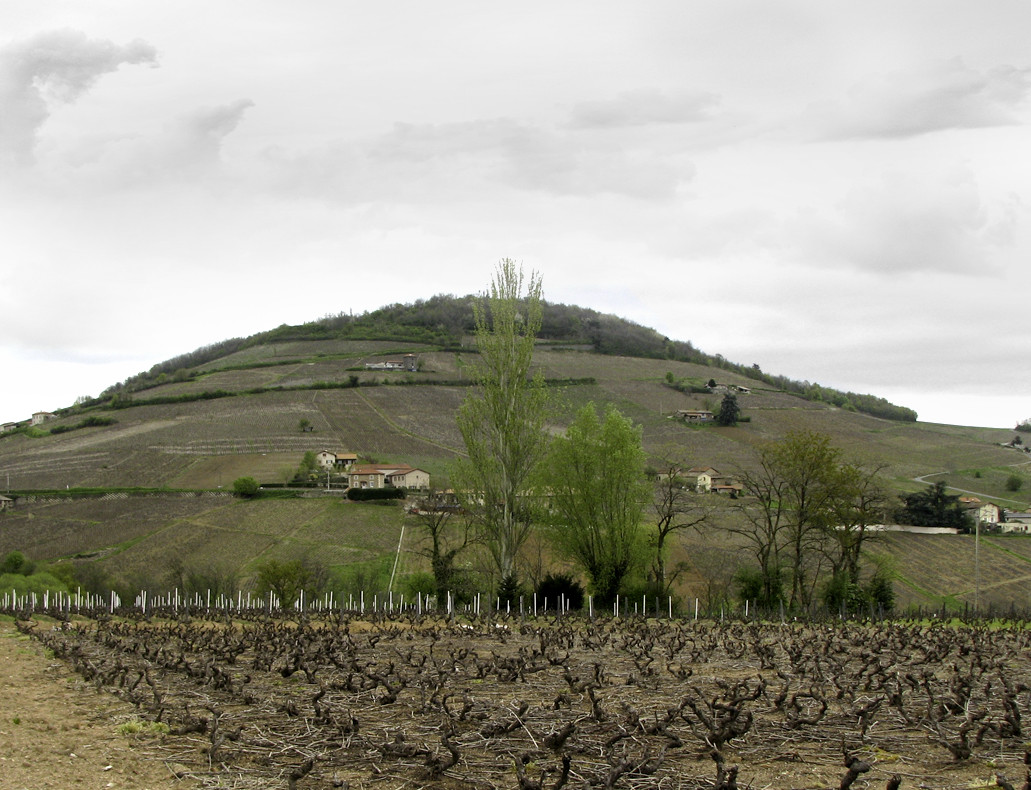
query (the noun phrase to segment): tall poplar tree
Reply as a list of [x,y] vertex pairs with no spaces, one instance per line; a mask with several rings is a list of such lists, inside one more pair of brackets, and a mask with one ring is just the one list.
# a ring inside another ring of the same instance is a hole
[[532,487],[533,475],[548,446],[545,430],[546,392],[542,372],[531,373],[534,344],[543,319],[541,278],[534,272],[525,283],[522,271],[511,259],[502,259],[487,294],[473,306],[479,359],[469,371],[475,384],[457,413],[457,422],[468,456],[457,461],[452,470],[453,483],[466,508],[477,516],[484,542],[503,581],[516,577],[516,559],[533,526]]

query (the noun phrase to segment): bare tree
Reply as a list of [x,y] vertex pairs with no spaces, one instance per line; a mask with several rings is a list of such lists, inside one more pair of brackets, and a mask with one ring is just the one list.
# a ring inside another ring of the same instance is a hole
[[651,542],[655,552],[652,561],[651,575],[658,594],[667,595],[677,574],[677,570],[670,574],[667,568],[667,541],[675,534],[703,524],[709,517],[709,509],[703,505],[700,497],[688,484],[682,474],[682,462],[665,459],[655,481],[651,509],[655,524],[655,529],[651,536]]
[[[472,523],[464,514],[460,514],[454,499],[440,492],[432,492],[418,502],[417,524],[423,539],[417,553],[429,559],[434,580],[438,601],[443,600],[448,593],[456,588],[456,560],[462,552],[478,540]],[[458,521],[457,530],[453,524]]]

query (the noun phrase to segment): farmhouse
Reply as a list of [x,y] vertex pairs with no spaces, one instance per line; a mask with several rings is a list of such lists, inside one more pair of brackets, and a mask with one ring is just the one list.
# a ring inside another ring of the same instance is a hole
[[686,471],[685,478],[689,486],[693,486],[695,491],[699,493],[706,493],[711,491],[714,477],[718,476],[718,471],[711,467],[694,467]]
[[369,363],[365,363],[366,370],[404,370],[410,372],[414,372],[417,368],[416,356],[413,354],[406,354],[402,360],[390,360],[381,362]]
[[31,423],[34,426],[55,418],[57,416],[52,413],[44,411],[39,411],[32,414]]
[[995,525],[999,523],[1000,519],[1000,508],[993,503],[983,501],[976,497],[960,497],[959,501],[962,509],[968,515],[977,523],[985,525]]
[[1005,532],[1017,532],[1024,533],[1031,532],[1031,511],[1023,511],[1023,512],[1003,510],[1003,520],[1000,526],[1001,530]]
[[345,471],[357,461],[357,455],[354,453],[337,453],[327,450],[323,450],[316,454],[316,459],[320,467],[325,471],[341,470]]
[[12,498],[2,495],[0,495],[0,510],[4,510],[13,507],[14,501]]
[[706,410],[696,410],[678,409],[674,415],[675,417],[689,423],[699,423],[710,422],[714,420],[714,416],[713,412]]
[[18,423],[14,422],[7,422],[0,425],[0,433],[4,433],[16,430],[18,427]]
[[354,488],[381,488],[390,487],[425,490],[429,488],[429,474],[423,470],[404,465],[365,464],[351,466],[348,473],[349,487]]

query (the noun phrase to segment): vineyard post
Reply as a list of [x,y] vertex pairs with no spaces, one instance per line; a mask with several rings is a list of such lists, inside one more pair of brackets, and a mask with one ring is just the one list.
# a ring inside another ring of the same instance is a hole
[[672,599],[670,595],[668,598],[668,604],[669,610],[668,617],[671,621],[673,619],[672,610]]
[[617,593],[615,597],[614,607],[613,612],[616,619],[619,615],[619,594]]
[[588,599],[589,619],[593,619],[593,598],[589,594]]
[[534,592],[533,599],[533,615],[535,619],[537,615],[537,594],[538,593]]

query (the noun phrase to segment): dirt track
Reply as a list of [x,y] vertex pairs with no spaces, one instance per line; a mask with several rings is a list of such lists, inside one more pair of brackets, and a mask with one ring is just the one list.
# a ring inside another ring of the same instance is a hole
[[63,663],[47,657],[41,644],[17,632],[10,620],[0,621],[0,789],[13,790],[118,788],[122,790],[192,790],[197,784],[175,778],[160,756],[151,753],[146,738],[119,734],[118,725],[132,719],[131,706],[86,685]]

